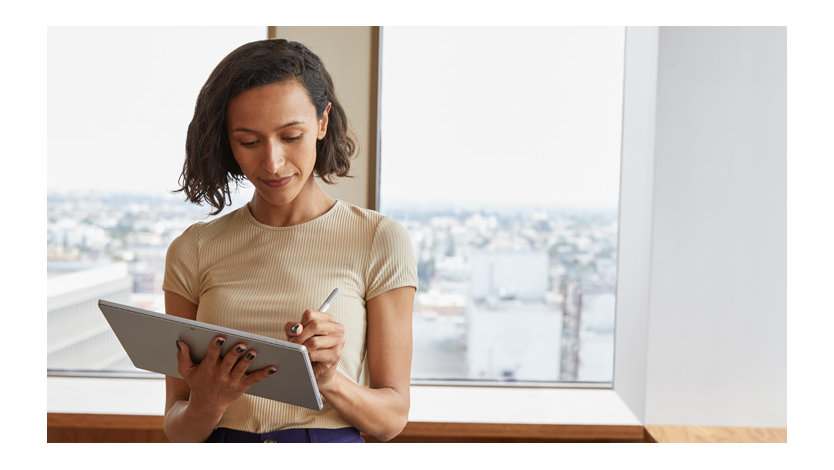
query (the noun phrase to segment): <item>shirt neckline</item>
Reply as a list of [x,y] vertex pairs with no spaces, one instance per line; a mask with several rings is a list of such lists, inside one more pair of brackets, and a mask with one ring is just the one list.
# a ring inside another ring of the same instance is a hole
[[248,203],[243,206],[239,209],[250,223],[260,228],[276,231],[283,231],[300,229],[320,222],[332,216],[337,210],[343,204],[341,200],[336,199],[334,204],[324,213],[310,220],[297,224],[286,226],[272,226],[259,222],[252,213]]

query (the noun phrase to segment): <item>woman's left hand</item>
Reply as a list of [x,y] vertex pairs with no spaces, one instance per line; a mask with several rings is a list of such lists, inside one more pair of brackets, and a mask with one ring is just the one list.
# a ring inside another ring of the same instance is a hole
[[[300,322],[286,322],[285,331],[290,342],[303,345],[307,348],[319,388],[327,385],[337,372],[337,365],[341,357],[342,351],[345,344],[344,329],[343,325],[339,323],[329,314],[309,309],[303,313]],[[297,327],[294,332],[293,327]]]

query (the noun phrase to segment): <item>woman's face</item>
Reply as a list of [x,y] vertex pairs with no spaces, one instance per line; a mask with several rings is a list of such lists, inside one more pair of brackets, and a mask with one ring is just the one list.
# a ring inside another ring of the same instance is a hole
[[294,201],[301,194],[302,198],[314,184],[311,177],[316,161],[316,141],[325,137],[329,104],[320,120],[304,87],[297,80],[287,80],[249,89],[234,97],[229,103],[227,111],[227,130],[232,151],[236,160],[247,179],[254,185],[256,193],[255,197],[273,206],[285,206]]

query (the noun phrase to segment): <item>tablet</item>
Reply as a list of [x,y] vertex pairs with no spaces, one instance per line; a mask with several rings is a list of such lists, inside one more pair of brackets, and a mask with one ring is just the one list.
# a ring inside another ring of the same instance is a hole
[[196,363],[203,358],[212,340],[221,334],[226,340],[222,349],[222,355],[239,343],[246,343],[247,349],[257,351],[257,355],[249,369],[253,371],[272,365],[277,366],[277,371],[249,389],[245,393],[320,411],[323,406],[307,350],[304,346],[276,339],[164,314],[99,299],[98,306],[133,363],[138,368],[179,378],[177,363],[176,341],[181,340],[187,343],[191,351],[192,360]]

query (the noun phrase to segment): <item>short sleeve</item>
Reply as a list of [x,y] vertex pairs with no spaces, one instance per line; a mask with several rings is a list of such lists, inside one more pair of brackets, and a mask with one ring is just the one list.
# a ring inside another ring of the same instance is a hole
[[195,304],[199,304],[199,264],[195,225],[192,225],[173,241],[169,247],[165,258],[165,271],[162,290],[175,293]]
[[365,300],[368,300],[391,289],[409,286],[418,288],[417,267],[409,234],[398,222],[384,216],[376,228],[370,252],[370,258],[368,268]]

